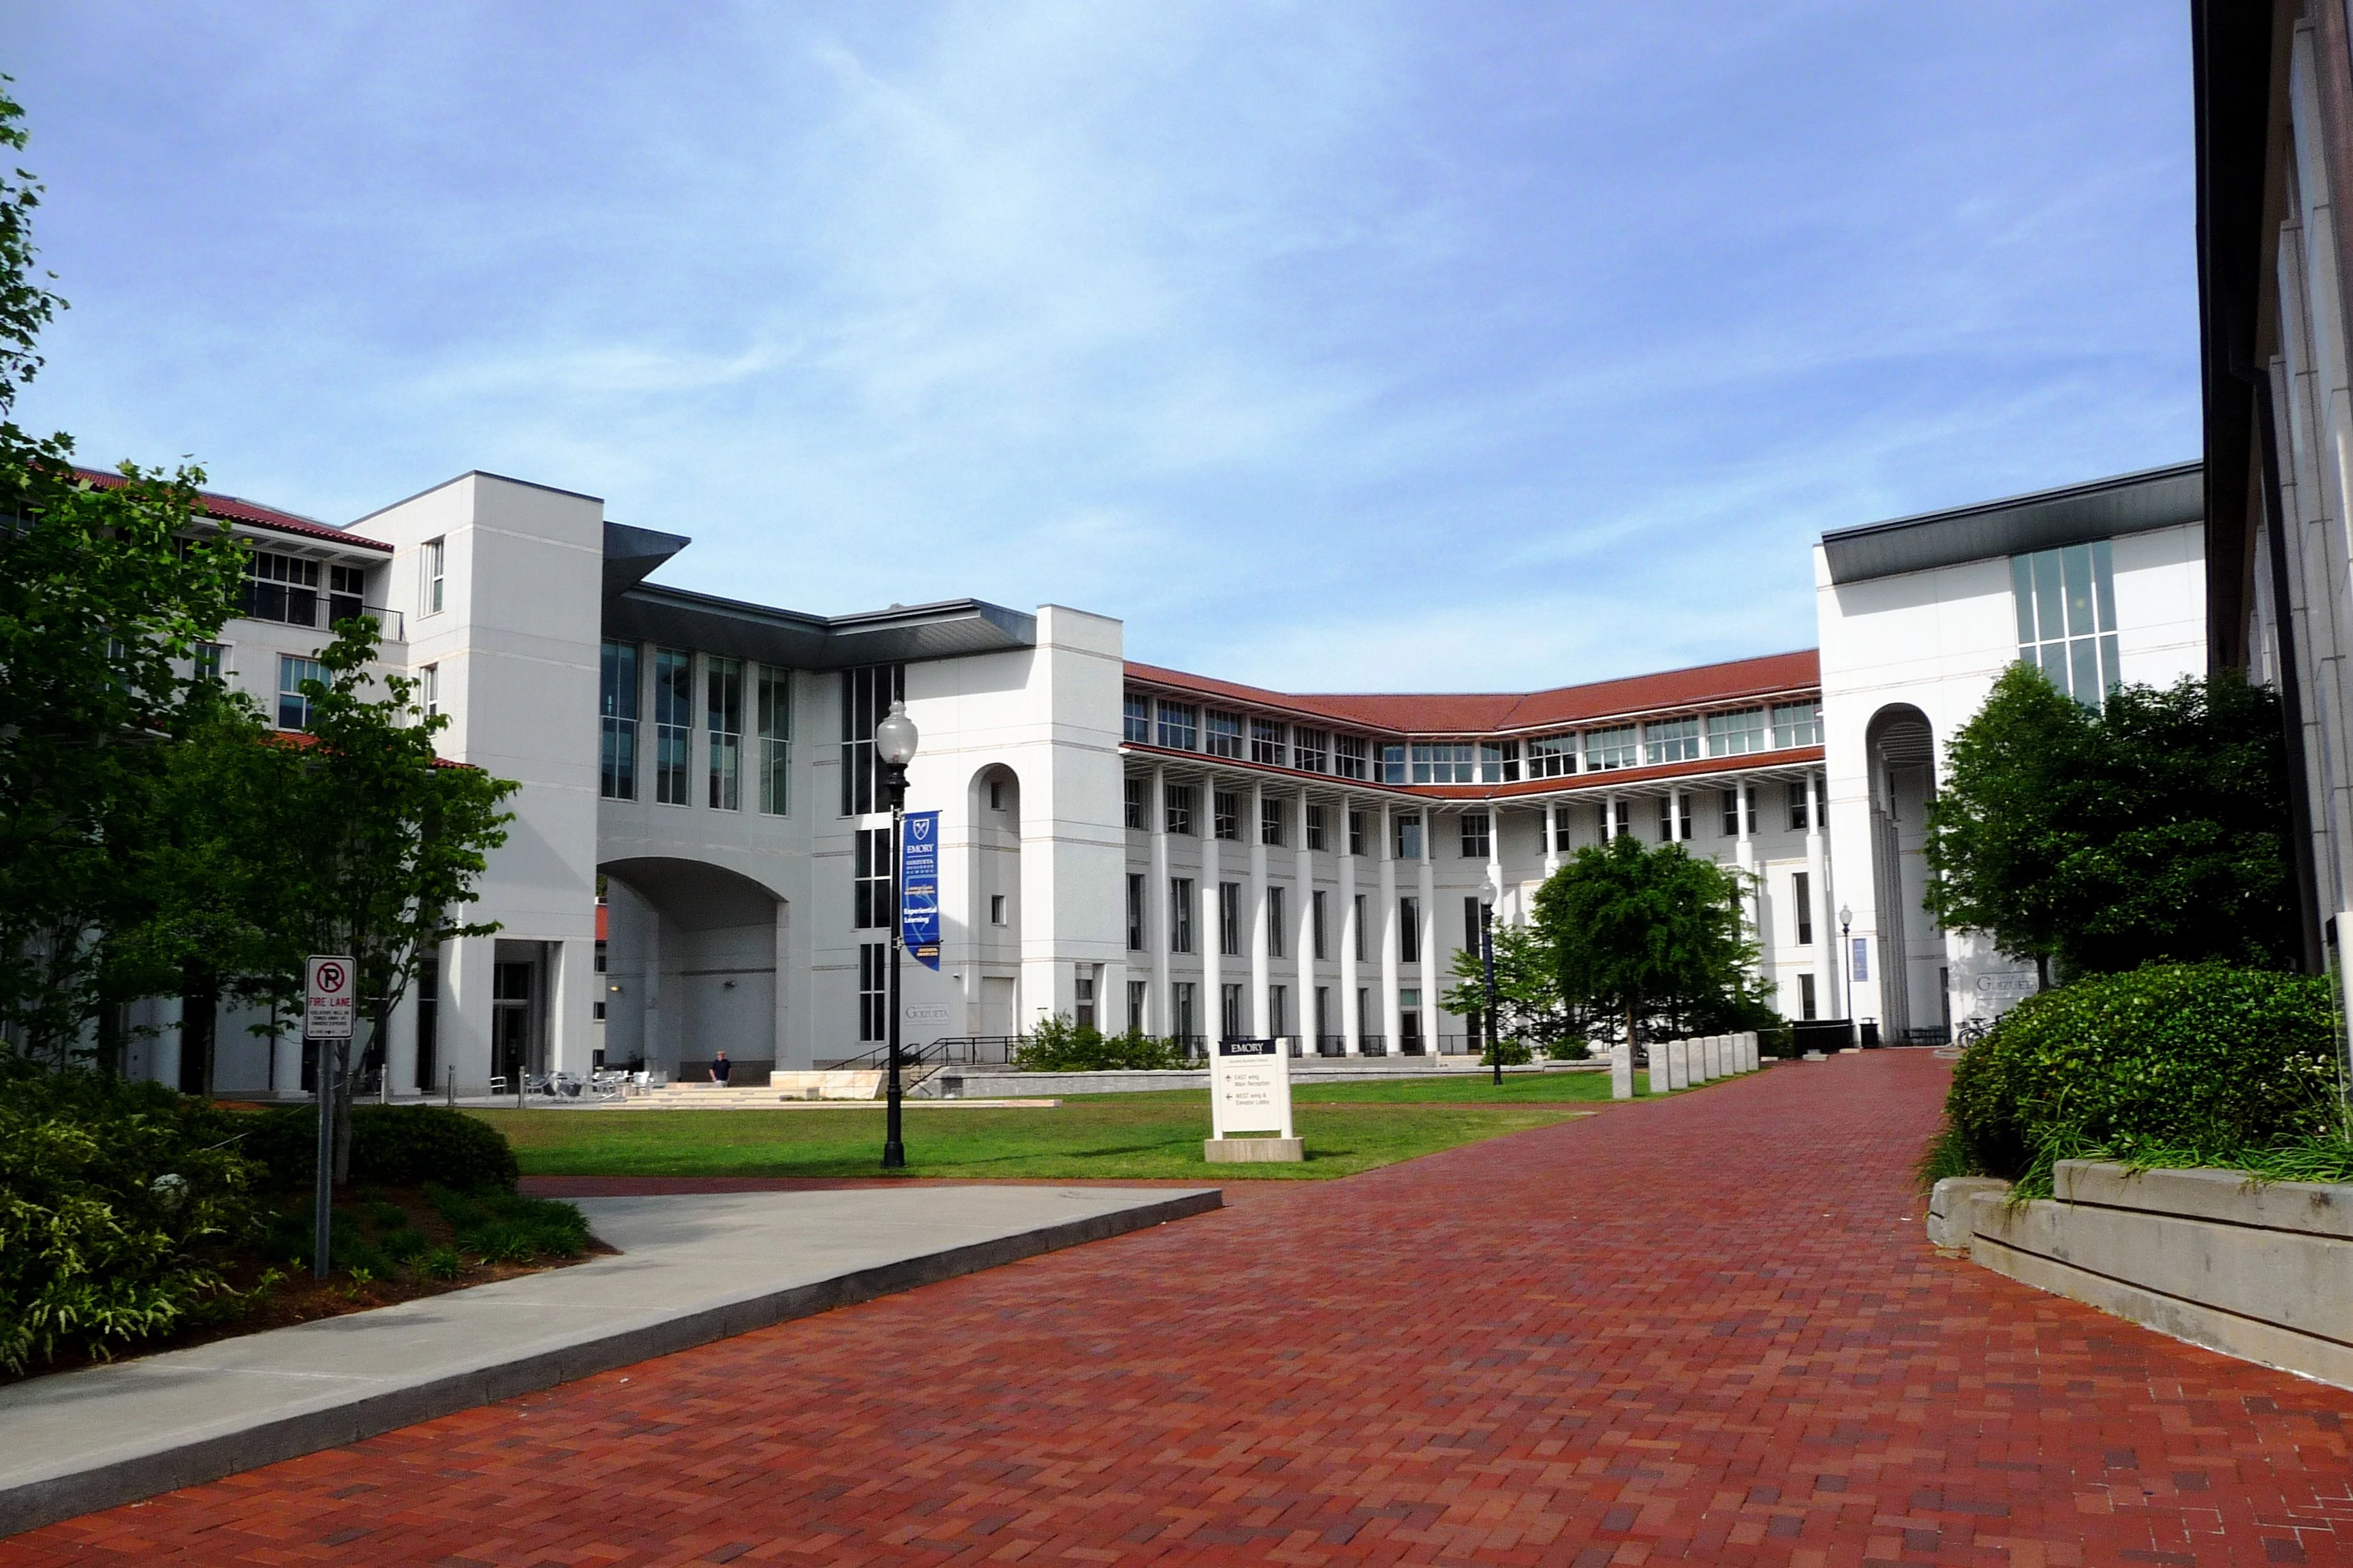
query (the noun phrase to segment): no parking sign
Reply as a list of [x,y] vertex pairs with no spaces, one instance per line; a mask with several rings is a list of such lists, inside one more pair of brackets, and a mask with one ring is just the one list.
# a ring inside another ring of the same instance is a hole
[[303,1034],[309,1040],[353,1038],[356,993],[354,961],[350,955],[314,955],[307,959]]

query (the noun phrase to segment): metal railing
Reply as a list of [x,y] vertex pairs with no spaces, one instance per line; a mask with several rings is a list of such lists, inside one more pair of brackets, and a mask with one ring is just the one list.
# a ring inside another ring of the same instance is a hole
[[405,641],[405,618],[402,611],[365,605],[358,595],[323,593],[319,590],[248,578],[245,583],[237,613],[245,618],[317,629],[328,629],[340,621],[364,616],[377,620],[380,638],[387,642]]

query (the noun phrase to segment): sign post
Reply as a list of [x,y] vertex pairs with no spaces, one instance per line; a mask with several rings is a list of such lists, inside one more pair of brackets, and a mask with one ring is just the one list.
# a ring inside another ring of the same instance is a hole
[[334,1087],[344,1044],[352,1038],[356,1010],[356,968],[350,955],[312,955],[306,962],[303,1038],[312,1047],[318,1113],[314,1210],[314,1279],[324,1279],[329,1274],[332,1226]]
[[[1213,1136],[1205,1142],[1205,1160],[1210,1163],[1277,1163],[1303,1161],[1303,1144],[1293,1133],[1287,1047],[1280,1039],[1235,1038],[1218,1041],[1210,1056]],[[1271,1133],[1274,1136],[1234,1136],[1238,1134]]]

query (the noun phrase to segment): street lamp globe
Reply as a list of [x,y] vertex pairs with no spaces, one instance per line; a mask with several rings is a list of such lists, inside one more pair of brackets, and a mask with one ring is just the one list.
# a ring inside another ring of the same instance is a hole
[[1478,900],[1482,908],[1492,910],[1498,900],[1500,891],[1492,875],[1483,879],[1477,891]]
[[917,729],[905,711],[903,701],[894,700],[887,715],[876,727],[874,740],[879,758],[886,764],[901,767],[907,765],[916,754],[919,738]]
[[1839,918],[1842,930],[1852,925],[1852,914],[1851,907],[1842,904],[1839,911]]

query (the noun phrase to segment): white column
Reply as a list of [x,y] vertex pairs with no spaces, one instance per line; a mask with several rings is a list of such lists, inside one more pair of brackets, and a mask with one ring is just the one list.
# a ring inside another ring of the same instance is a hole
[[1838,952],[1840,938],[1826,867],[1824,840],[1820,828],[1821,776],[1810,769],[1806,776],[1806,852],[1810,892],[1815,908],[1817,990],[1820,1016],[1826,1018],[1840,1016],[1848,1010],[1845,991],[1839,979],[1845,956]]
[[1436,937],[1436,913],[1434,902],[1434,847],[1437,835],[1435,815],[1426,806],[1421,811],[1421,856],[1417,867],[1419,921],[1419,978],[1426,1053],[1435,1058],[1439,1053],[1439,965]]
[[1292,918],[1297,940],[1295,948],[1297,996],[1295,1013],[1304,1056],[1314,1056],[1317,1042],[1310,1036],[1319,1028],[1314,1007],[1314,864],[1306,829],[1308,796],[1303,787],[1296,797],[1295,908]]
[[1605,843],[1616,837],[1619,815],[1619,796],[1613,793],[1604,795],[1602,805],[1601,838]]
[[773,950],[776,972],[772,1003],[773,1055],[777,1071],[805,1070],[812,1064],[794,1053],[790,1026],[791,977],[789,901],[779,899],[775,905]]
[[1547,801],[1543,805],[1543,872],[1547,880],[1557,871],[1560,862],[1560,845],[1558,839],[1558,816],[1563,803]]
[[1268,861],[1262,825],[1265,793],[1262,784],[1253,782],[1249,794],[1249,906],[1246,921],[1250,993],[1249,1016],[1251,1035],[1262,1037],[1271,1033],[1268,991],[1271,973],[1268,947]]
[[1686,826],[1688,819],[1688,800],[1685,791],[1679,786],[1672,786],[1669,792],[1669,842],[1680,843],[1683,841],[1689,830]]
[[1518,899],[1515,888],[1507,892],[1501,851],[1503,837],[1500,806],[1491,799],[1487,807],[1489,821],[1489,848],[1485,874],[1499,892],[1495,917],[1499,921],[1505,917],[1507,898],[1510,913],[1517,917]]
[[1146,1019],[1131,1020],[1137,1027],[1164,1037],[1174,1032],[1173,990],[1168,925],[1171,873],[1167,828],[1167,780],[1165,767],[1154,768],[1150,792],[1150,868],[1145,913],[1145,940],[1151,950],[1150,985]]
[[1382,1024],[1386,1051],[1394,1057],[1400,1049],[1401,1014],[1398,993],[1400,985],[1399,926],[1392,803],[1383,800],[1378,812],[1378,905],[1377,918],[1381,971]]
[[1222,989],[1224,984],[1221,939],[1220,852],[1215,832],[1215,779],[1205,781],[1206,798],[1202,803],[1206,815],[1202,820],[1200,880],[1197,892],[1196,940],[1203,968],[1203,995],[1199,1001],[1199,1024],[1205,1038],[1212,1047],[1223,1037]]
[[[491,1051],[492,990],[496,937],[457,938],[446,946],[443,972],[444,1000],[437,1016],[437,1034],[443,1068],[454,1066],[459,1094],[486,1094],[492,1068]],[[294,1029],[297,1052],[300,1048],[299,1019]]]
[[[1743,781],[1735,783],[1733,793],[1736,838],[1736,863],[1741,872],[1753,879],[1757,869],[1749,816],[1749,790],[1754,787]],[[1743,900],[1744,910],[1758,947],[1758,967],[1763,970],[1766,963],[1766,935],[1761,920],[1761,881],[1751,881],[1749,893]]]
[[1350,798],[1343,795],[1338,804],[1337,876],[1337,898],[1339,901],[1339,962],[1342,1029],[1346,1055],[1360,1055],[1364,1023],[1356,995],[1360,985],[1356,949],[1359,937],[1356,911],[1356,856],[1351,853],[1347,836],[1352,805]]

